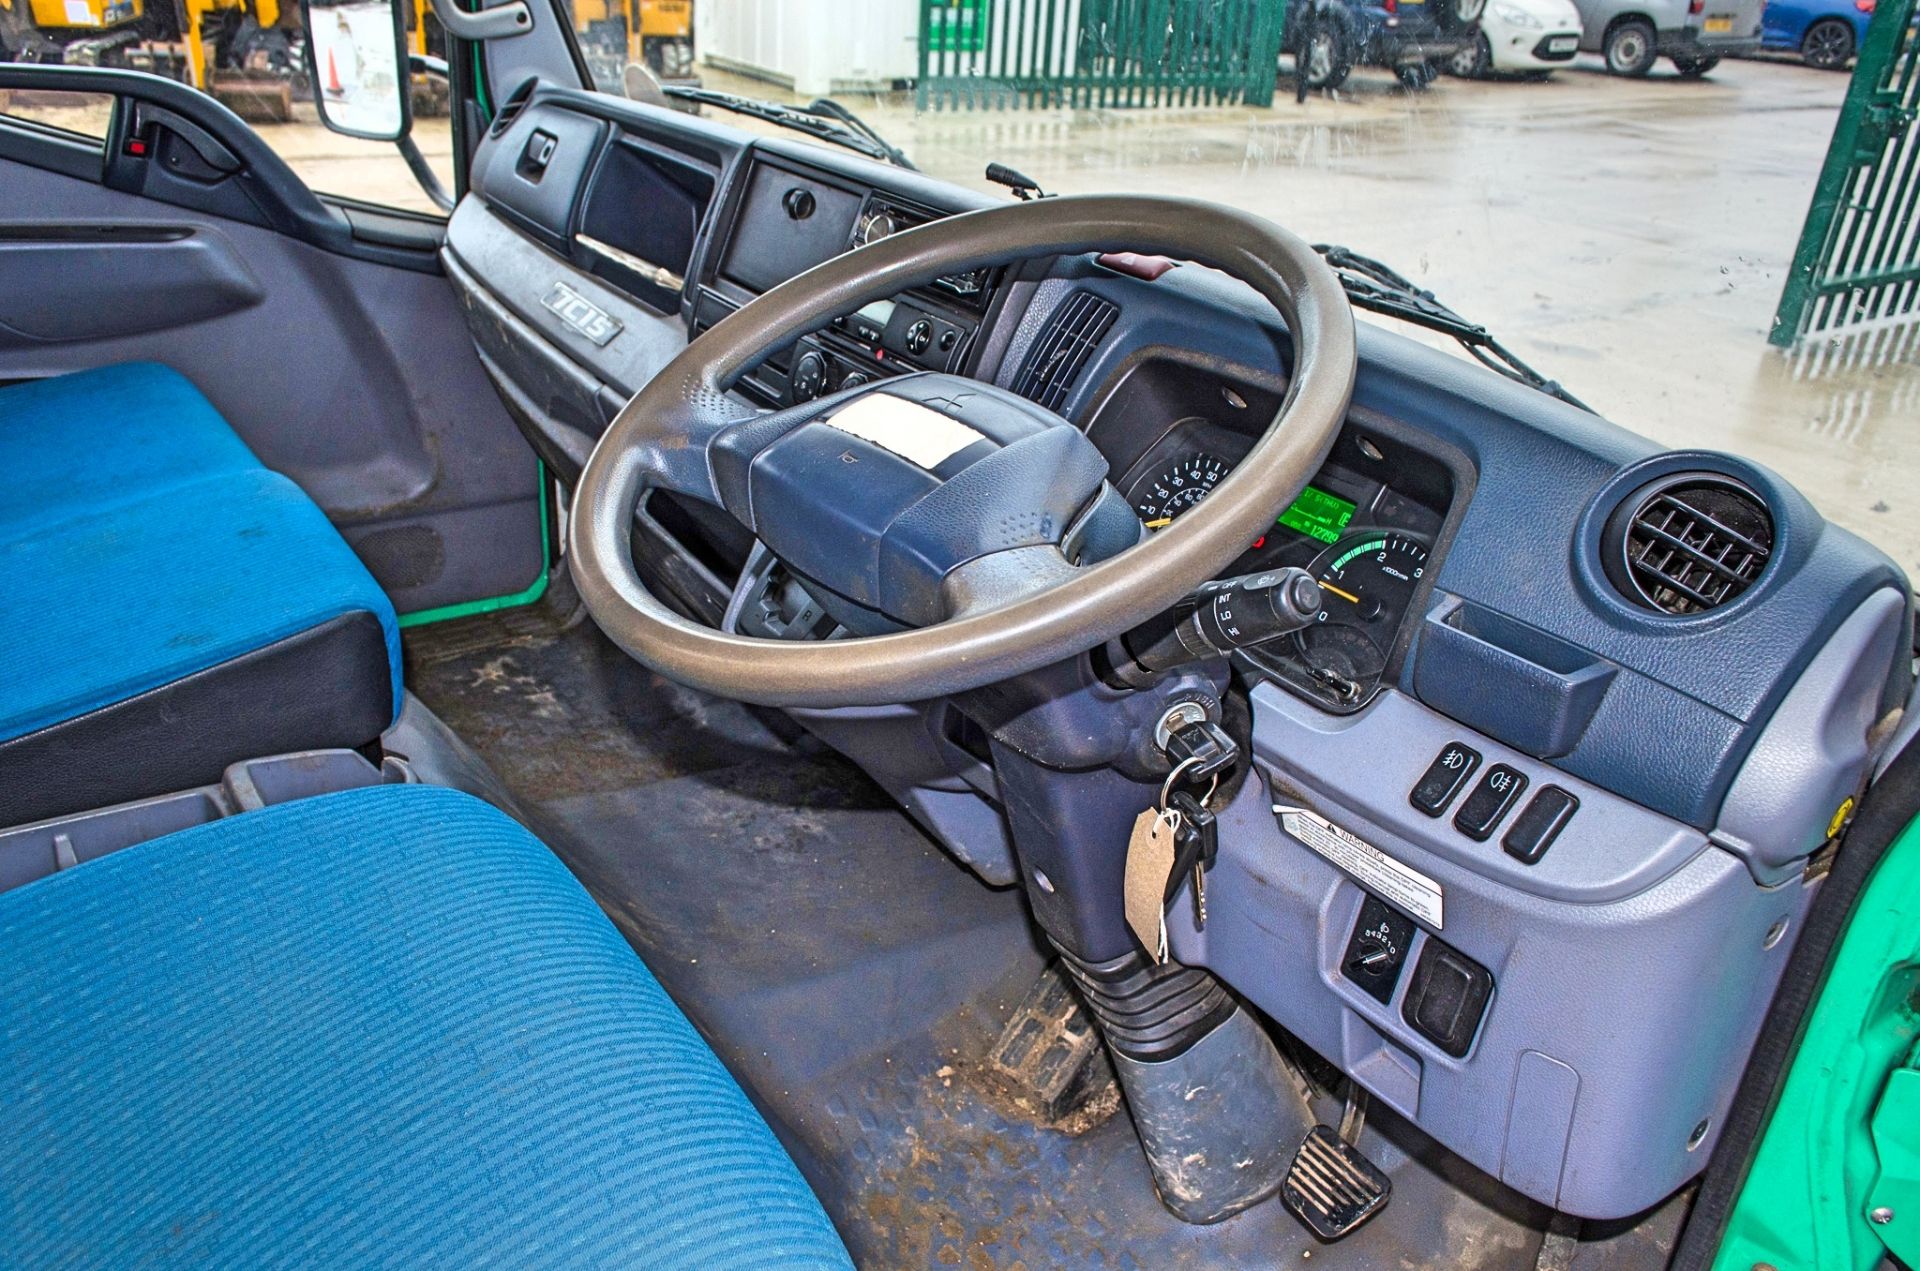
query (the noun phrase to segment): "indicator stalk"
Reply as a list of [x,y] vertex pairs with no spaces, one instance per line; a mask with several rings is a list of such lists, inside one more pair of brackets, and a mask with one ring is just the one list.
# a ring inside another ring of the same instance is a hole
[[1314,621],[1324,605],[1323,591],[1308,572],[1295,566],[1206,583],[1194,596],[1194,608],[1169,629],[1163,620],[1135,630],[1124,639],[1133,660],[1148,671],[1159,671],[1224,655],[1232,650],[1258,645],[1302,629]]

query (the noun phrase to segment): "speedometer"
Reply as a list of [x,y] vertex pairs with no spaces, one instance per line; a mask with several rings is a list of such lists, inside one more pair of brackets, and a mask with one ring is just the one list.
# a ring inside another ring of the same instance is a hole
[[1158,529],[1170,523],[1177,515],[1201,501],[1226,475],[1229,465],[1222,457],[1205,452],[1198,452],[1174,461],[1138,480],[1128,494],[1137,514],[1150,529]]

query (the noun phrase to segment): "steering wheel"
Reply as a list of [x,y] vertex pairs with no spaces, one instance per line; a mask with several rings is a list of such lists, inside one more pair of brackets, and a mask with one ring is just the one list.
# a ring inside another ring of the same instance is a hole
[[[1339,280],[1305,241],[1261,219],[1202,201],[1140,196],[1079,196],[1025,202],[942,219],[836,257],[765,293],[697,338],[625,405],[599,441],[578,482],[568,536],[575,578],[591,616],[622,649],[663,676],[730,698],[768,705],[824,707],[916,701],[976,689],[1077,655],[1166,611],[1240,555],[1298,495],[1328,453],[1350,402],[1356,364],[1354,321]],[[760,360],[863,305],[959,272],[1027,259],[1124,249],[1209,265],[1247,282],[1279,310],[1292,337],[1291,378],[1280,410],[1250,454],[1205,500],[1151,536],[1106,480],[1106,460],[1077,428],[1046,409],[987,384],[933,372],[896,377],[767,415],[726,392]],[[802,580],[833,593],[855,629],[882,632],[816,641],[762,639],[722,632],[680,617],[649,592],[632,563],[632,534],[638,501],[656,487],[718,506],[741,522]]]

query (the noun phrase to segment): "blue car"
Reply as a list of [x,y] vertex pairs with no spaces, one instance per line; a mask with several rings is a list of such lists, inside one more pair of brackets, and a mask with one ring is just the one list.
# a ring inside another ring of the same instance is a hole
[[1806,65],[1827,70],[1845,70],[1864,38],[1875,7],[1875,0],[1768,0],[1763,17],[1763,49],[1798,52]]

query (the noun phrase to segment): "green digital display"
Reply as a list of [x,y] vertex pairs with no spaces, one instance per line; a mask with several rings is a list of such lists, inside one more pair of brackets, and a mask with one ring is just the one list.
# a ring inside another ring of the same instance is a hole
[[1326,543],[1334,543],[1354,516],[1357,507],[1354,503],[1316,487],[1307,486],[1293,503],[1278,519],[1278,524]]

